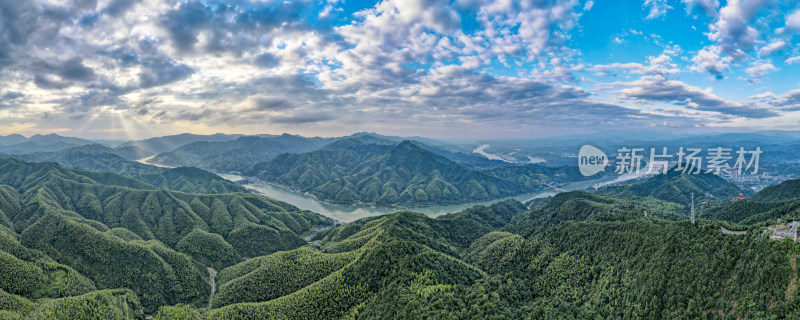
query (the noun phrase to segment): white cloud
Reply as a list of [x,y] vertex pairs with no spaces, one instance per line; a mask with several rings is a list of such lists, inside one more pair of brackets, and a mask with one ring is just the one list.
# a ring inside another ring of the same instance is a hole
[[714,23],[709,26],[710,30],[708,34],[709,39],[717,42],[723,52],[737,59],[745,58],[746,52],[752,50],[759,36],[758,31],[753,27],[749,25],[760,9],[770,2],[770,0],[730,0],[724,8],[720,9],[719,19]]
[[644,76],[637,80],[629,82],[618,82],[612,85],[625,88],[619,91],[622,98],[634,100],[640,102],[650,102],[669,103],[700,111],[713,112],[734,117],[753,118],[764,118],[778,115],[774,111],[760,106],[738,102],[728,101],[712,93],[710,88],[704,90],[698,87],[692,86],[678,80],[671,80],[659,75],[654,76]]
[[694,64],[690,69],[697,72],[708,72],[720,77],[723,72],[730,69],[728,63],[732,60],[728,57],[720,57],[720,48],[717,46],[712,46],[700,50],[691,60]]
[[643,6],[649,10],[646,19],[652,19],[664,16],[668,10],[672,8],[667,4],[667,0],[645,0],[644,4]]
[[718,17],[717,9],[719,6],[719,0],[682,0],[686,5],[686,10],[687,14],[690,14],[692,10],[695,6],[699,6],[706,14],[712,17]]
[[758,62],[753,66],[746,69],[746,72],[752,77],[749,81],[753,82],[763,77],[768,73],[772,71],[778,70],[770,63],[761,61],[763,62]]
[[794,57],[790,57],[785,60],[784,63],[789,64],[793,64],[799,61],[800,61],[800,56],[796,56]]
[[660,54],[662,55],[648,57],[648,64],[634,63],[616,63],[601,65],[593,65],[590,69],[600,75],[606,75],[614,71],[619,71],[634,74],[666,75],[679,73],[680,71],[676,64],[672,63],[671,57],[666,54]]
[[765,58],[770,56],[774,53],[784,49],[787,47],[786,43],[783,41],[776,41],[771,43],[770,43],[759,50],[759,57]]
[[787,29],[793,32],[795,32],[800,31],[800,9],[797,9],[793,11],[793,12],[786,16],[785,27]]
[[763,93],[750,96],[748,98],[756,100],[767,101],[773,100],[778,98],[778,96],[777,95],[773,93],[768,91]]

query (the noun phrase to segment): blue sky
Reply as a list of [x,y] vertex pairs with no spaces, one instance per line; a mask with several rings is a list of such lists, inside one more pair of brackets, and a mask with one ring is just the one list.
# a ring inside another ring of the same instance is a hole
[[127,139],[186,132],[275,133],[332,136],[362,131],[448,138],[524,138],[612,130],[695,132],[745,131],[771,129],[795,130],[800,124],[800,57],[800,3],[793,1],[644,0],[640,1],[578,1],[391,0],[383,1],[325,0],[289,1],[253,0],[231,1],[92,0],[68,1],[57,0],[27,1],[0,0],[0,134],[58,133],[84,137]]

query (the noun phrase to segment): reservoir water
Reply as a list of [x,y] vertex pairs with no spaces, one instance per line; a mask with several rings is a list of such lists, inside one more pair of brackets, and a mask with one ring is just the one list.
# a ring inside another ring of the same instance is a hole
[[[443,214],[461,211],[476,205],[488,205],[502,200],[501,199],[488,201],[454,205],[431,206],[415,208],[384,208],[341,206],[320,202],[313,198],[302,194],[289,191],[280,187],[263,182],[244,183],[244,186],[268,197],[289,203],[303,210],[309,210],[342,222],[350,222],[361,218],[386,214],[401,211],[411,211],[421,213],[431,217],[435,217]],[[595,184],[604,182],[613,178],[602,179],[578,182],[568,184],[561,190],[520,195],[513,198],[523,202],[536,198],[550,197],[560,191],[580,190],[590,188]],[[218,173],[219,176],[231,181],[240,181],[242,177],[234,174]]]

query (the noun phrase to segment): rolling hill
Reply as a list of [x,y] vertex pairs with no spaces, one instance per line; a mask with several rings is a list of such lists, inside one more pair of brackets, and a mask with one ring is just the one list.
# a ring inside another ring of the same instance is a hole
[[[12,159],[0,161],[0,280],[0,318],[46,318],[55,314],[70,318],[139,319],[151,314],[156,319],[385,319],[434,318],[438,319],[701,318],[709,315],[734,318],[797,318],[798,313],[796,254],[799,248],[790,240],[774,241],[762,234],[762,223],[739,226],[748,232],[744,235],[726,235],[719,231],[727,222],[701,216],[696,225],[688,223],[685,205],[647,195],[620,196],[580,191],[564,192],[540,201],[532,211],[513,199],[431,218],[414,212],[399,212],[336,225],[329,219],[278,201],[246,193],[194,194],[154,189],[146,182],[113,174],[65,168],[52,163],[29,163]],[[392,145],[367,144],[360,152],[342,152],[359,143],[342,140],[340,146],[316,151],[320,163],[362,158],[379,167],[390,158],[402,168],[433,168],[447,160],[409,142]],[[752,202],[794,202],[794,180],[733,204]],[[656,177],[638,183],[659,190],[688,179]],[[216,271],[216,292],[211,299],[208,267]],[[164,183],[177,183],[184,175],[163,175]]]
[[118,148],[134,147],[139,148],[148,152],[148,155],[153,155],[173,150],[187,144],[203,141],[212,142],[217,142],[230,141],[242,136],[243,135],[217,133],[212,135],[200,135],[185,133],[181,134],[165,136],[146,139],[129,141],[119,145]]
[[126,176],[149,184],[154,189],[164,189],[192,193],[214,193],[247,192],[243,187],[213,174],[200,169],[184,167],[176,168],[163,168],[137,162],[126,159],[115,149],[96,144],[92,144],[53,152],[43,152],[13,156],[31,162],[50,162],[57,163],[66,167],[84,169],[94,171],[114,173]]
[[[245,193],[230,193],[215,195],[200,195],[153,189],[145,182],[109,173],[100,173],[65,168],[52,163],[29,163],[12,159],[2,159],[0,163],[0,256],[0,269],[5,270],[0,281],[0,288],[14,297],[22,307],[12,312],[35,315],[40,302],[25,308],[26,300],[41,297],[61,298],[82,294],[89,294],[98,289],[129,288],[136,295],[128,300],[138,306],[139,300],[145,312],[154,312],[159,306],[180,303],[207,304],[209,291],[205,267],[222,268],[250,257],[297,248],[307,243],[300,235],[316,226],[331,225],[331,220],[307,211],[301,211],[288,204]],[[129,303],[116,304],[131,313]],[[129,294],[124,292],[111,292],[112,296]]]
[[463,166],[420,147],[417,143],[406,141],[396,145],[368,144],[359,140],[345,139],[330,145],[323,149],[302,154],[283,154],[270,161],[255,164],[249,174],[268,181],[273,181],[302,192],[310,192],[323,200],[341,204],[361,203],[385,206],[396,205],[452,203],[493,199],[519,194],[531,190],[525,186],[489,175]]
[[405,141],[398,143],[367,136],[339,140],[315,151],[301,154],[281,154],[272,160],[255,164],[247,174],[268,181],[278,183],[296,191],[311,193],[322,200],[339,204],[362,204],[384,206],[403,206],[470,202],[496,199],[546,189],[548,183],[560,183],[584,179],[574,167],[551,168],[536,165],[496,167],[492,169],[482,170],[460,164],[432,151],[429,147],[413,141]]
[[253,136],[244,136],[228,141],[200,141],[187,144],[173,150],[159,154],[150,160],[151,163],[172,166],[190,166],[217,171],[243,171],[249,168],[255,163],[271,159],[280,154],[288,152],[299,153],[316,149],[330,142],[328,138],[308,138],[286,134],[278,136],[267,137]]
[[650,197],[684,205],[689,207],[691,191],[695,193],[695,202],[705,200],[710,201],[729,200],[741,193],[749,194],[749,191],[744,190],[716,175],[702,171],[697,174],[685,173],[671,169],[665,174],[659,174],[643,181],[620,185],[614,185],[603,188],[599,191],[607,195]]

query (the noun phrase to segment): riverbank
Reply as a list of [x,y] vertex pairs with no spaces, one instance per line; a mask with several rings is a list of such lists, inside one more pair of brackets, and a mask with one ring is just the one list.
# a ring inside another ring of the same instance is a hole
[[[351,222],[361,218],[388,214],[400,211],[411,211],[421,213],[431,217],[436,217],[440,215],[461,211],[479,205],[489,205],[509,198],[513,198],[524,203],[534,199],[555,195],[558,191],[543,191],[499,199],[459,204],[403,208],[382,208],[363,206],[343,206],[321,202],[314,198],[279,187],[263,181],[252,181],[241,184],[245,187],[258,194],[294,205],[302,210],[307,210],[318,213],[344,223]],[[601,178],[601,179],[569,183],[561,188],[565,191],[588,189],[593,185],[601,181],[610,180],[609,178]],[[226,173],[216,173],[221,177],[235,182],[243,180],[243,176]]]

